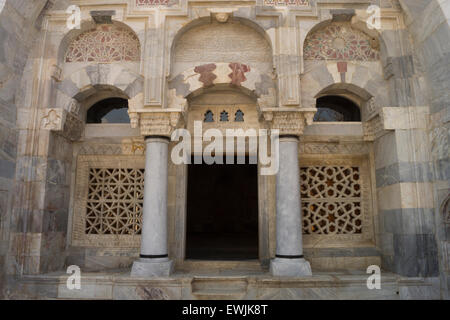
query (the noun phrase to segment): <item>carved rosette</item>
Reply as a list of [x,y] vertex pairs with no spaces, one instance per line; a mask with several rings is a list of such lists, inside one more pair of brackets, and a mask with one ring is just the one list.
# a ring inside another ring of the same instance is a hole
[[182,112],[164,111],[157,111],[155,112],[148,112],[140,114],[140,127],[141,135],[146,136],[165,136],[170,138],[173,131],[181,124],[182,118]]
[[278,129],[280,135],[293,135],[298,136],[302,135],[304,130],[305,126],[311,124],[316,110],[309,110],[305,111],[301,110],[272,110],[268,111],[263,111],[263,115],[266,122],[268,122],[270,129]]

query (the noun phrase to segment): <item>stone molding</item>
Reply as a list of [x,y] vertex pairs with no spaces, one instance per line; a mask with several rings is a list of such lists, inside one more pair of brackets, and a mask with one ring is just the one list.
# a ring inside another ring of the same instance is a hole
[[303,134],[304,129],[306,125],[312,124],[314,116],[316,110],[315,108],[300,110],[302,109],[290,109],[279,108],[275,109],[263,110],[262,113],[264,119],[268,124],[271,129],[278,129],[280,135],[290,135],[299,136]]
[[372,141],[383,135],[386,130],[400,130],[423,129],[427,128],[430,116],[428,107],[414,106],[416,107],[382,107],[375,111],[372,117],[368,121],[363,122],[364,138],[367,141]]

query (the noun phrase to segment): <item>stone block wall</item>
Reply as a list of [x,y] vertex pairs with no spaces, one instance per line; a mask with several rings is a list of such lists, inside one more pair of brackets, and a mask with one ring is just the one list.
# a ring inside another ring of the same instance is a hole
[[10,230],[10,216],[13,203],[14,190],[13,186],[17,162],[17,156],[19,141],[19,132],[16,125],[16,121],[18,117],[19,97],[23,94],[21,84],[22,76],[25,69],[30,50],[33,46],[42,20],[42,11],[49,7],[49,2],[45,0],[30,1],[24,0],[0,1],[0,40],[1,44],[0,53],[0,265],[1,269],[0,282],[3,274],[3,270],[9,246]]
[[441,282],[443,286],[442,291],[448,296],[448,272],[450,263],[448,259],[448,243],[446,239],[443,220],[443,204],[448,199],[450,191],[450,166],[448,146],[450,133],[450,93],[449,89],[450,79],[450,45],[448,40],[450,36],[450,0],[437,1],[429,0],[422,1],[400,0],[402,7],[405,11],[408,26],[410,30],[415,51],[423,67],[424,76],[427,82],[426,92],[430,111],[430,123],[426,132],[430,147],[430,157],[429,162],[432,169],[433,182],[432,184],[434,200],[434,214],[436,229],[438,255],[440,259],[440,270]]

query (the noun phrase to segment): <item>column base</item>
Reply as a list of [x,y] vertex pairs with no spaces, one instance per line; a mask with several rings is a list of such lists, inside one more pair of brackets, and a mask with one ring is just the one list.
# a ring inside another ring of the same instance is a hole
[[312,276],[312,272],[311,270],[310,263],[306,260],[302,258],[296,259],[276,258],[270,261],[270,271],[273,276],[297,277]]
[[173,269],[173,262],[170,260],[161,261],[161,259],[145,259],[141,258],[140,260],[134,261],[131,272],[131,276],[142,277],[168,277],[172,273]]

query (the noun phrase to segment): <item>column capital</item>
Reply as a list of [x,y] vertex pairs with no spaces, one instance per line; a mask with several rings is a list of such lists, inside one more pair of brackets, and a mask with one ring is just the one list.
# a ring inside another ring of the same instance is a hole
[[155,110],[155,111],[139,113],[133,115],[134,119],[132,122],[134,126],[140,128],[141,135],[146,136],[159,136],[170,137],[173,131],[182,124],[184,118],[182,111],[166,110]]
[[315,113],[318,110],[315,108],[303,108],[299,109],[289,108],[271,108],[262,110],[262,114],[264,119],[269,125],[270,129],[277,129],[280,131],[280,135],[286,135],[299,136],[303,134],[304,129],[306,125],[312,124]]

